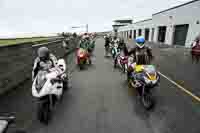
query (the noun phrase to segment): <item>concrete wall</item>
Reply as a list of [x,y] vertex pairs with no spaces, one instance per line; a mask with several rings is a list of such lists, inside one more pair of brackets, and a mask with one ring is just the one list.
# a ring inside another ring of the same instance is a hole
[[[5,47],[1,47],[0,50],[0,94],[15,88],[21,83],[31,78],[31,74],[33,63],[33,61],[36,56],[37,52],[36,53],[37,49],[41,46],[32,47],[33,43],[25,43],[23,44]],[[50,43],[46,45],[55,55],[59,57],[63,57],[66,54],[63,49],[61,43],[61,41],[57,43]],[[71,47],[70,45],[70,50],[71,52],[73,47],[74,49],[78,40],[74,39],[71,39],[70,41]],[[26,89],[31,89],[29,88],[28,88]]]

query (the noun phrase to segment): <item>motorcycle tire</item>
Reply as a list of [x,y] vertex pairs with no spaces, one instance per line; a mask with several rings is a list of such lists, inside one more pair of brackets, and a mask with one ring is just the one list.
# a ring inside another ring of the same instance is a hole
[[120,65],[122,66],[122,72],[125,73],[126,71],[125,64]]
[[115,54],[114,55],[113,53],[112,58],[115,59]]
[[39,102],[38,105],[38,110],[37,114],[38,120],[42,123],[46,125],[48,125],[50,119],[51,113],[50,109],[49,102],[45,101],[46,102],[43,101],[41,102]]
[[126,73],[128,68],[128,65],[126,64],[125,63],[123,67],[124,69],[124,73]]
[[42,116],[43,112],[42,103],[39,102],[38,104],[37,111],[37,119],[42,123],[44,121],[43,114]]
[[82,70],[84,69],[84,65],[83,64],[79,64],[79,69]]
[[48,102],[44,104],[43,107],[43,120],[44,118],[43,123],[46,125],[48,125],[51,117],[51,114],[50,103]]
[[144,94],[141,98],[143,98],[141,100],[143,105],[146,110],[148,110],[152,108],[153,104],[154,104],[152,95],[150,93],[146,94],[148,93]]
[[117,58],[115,58],[113,64],[114,62],[114,68],[117,68]]
[[90,60],[88,61],[90,66],[92,63],[91,59],[88,59]]

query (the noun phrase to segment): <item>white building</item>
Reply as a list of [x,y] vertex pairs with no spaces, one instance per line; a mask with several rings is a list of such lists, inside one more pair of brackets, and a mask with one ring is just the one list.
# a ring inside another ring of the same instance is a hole
[[156,13],[152,15],[152,19],[149,19],[137,22],[123,27],[119,27],[118,31],[120,36],[122,36],[128,38],[134,38],[141,35],[145,36],[146,40],[156,42],[158,42],[170,45],[180,45],[184,46],[189,47],[191,43],[198,34],[200,34],[200,0],[194,0],[189,2],[169,9]]

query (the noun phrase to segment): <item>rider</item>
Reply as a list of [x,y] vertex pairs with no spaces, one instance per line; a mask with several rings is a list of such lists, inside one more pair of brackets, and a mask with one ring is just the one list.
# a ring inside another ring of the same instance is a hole
[[91,52],[90,44],[91,46],[90,42],[90,38],[88,34],[86,32],[83,36],[82,41],[81,39],[79,47],[85,49],[87,51],[88,55],[89,62],[91,63],[90,55],[92,51]]
[[103,46],[108,47],[110,43],[110,39],[108,35],[106,35],[105,38],[105,45]]
[[[152,52],[151,48],[145,45],[145,40],[143,36],[139,36],[141,37],[136,38],[136,47],[132,48],[128,53],[128,55],[133,55],[134,60],[135,64],[140,65],[142,65],[149,64],[152,59],[153,59]],[[129,66],[127,74],[128,80],[131,74],[134,70],[134,64],[133,66]]]
[[35,59],[33,68],[32,73],[32,80],[34,80],[39,71],[44,70],[49,70],[49,69],[54,67],[55,65],[56,67],[57,62],[57,58],[51,53],[50,52],[48,48],[46,47],[40,47],[37,52],[38,53],[38,57]]
[[85,33],[80,41],[79,47],[87,50],[87,41],[86,36],[87,38],[87,33]]
[[191,46],[192,48],[200,44],[200,34],[199,34],[192,43]]
[[120,51],[122,51],[124,55],[124,56],[128,56],[128,50],[125,42],[123,38],[120,38],[119,41],[119,46],[118,44]]

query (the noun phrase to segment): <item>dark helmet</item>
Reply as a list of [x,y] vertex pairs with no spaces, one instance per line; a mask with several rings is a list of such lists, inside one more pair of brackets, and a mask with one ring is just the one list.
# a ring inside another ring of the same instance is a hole
[[49,50],[47,47],[40,47],[38,50],[38,55],[40,59],[45,60],[43,59],[48,59],[50,51]]

